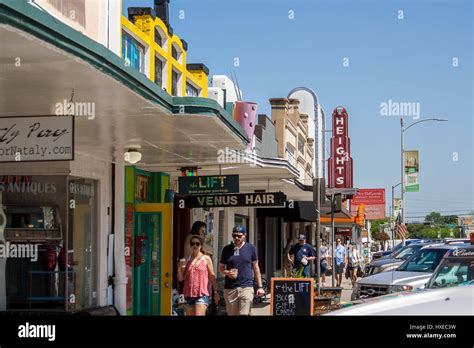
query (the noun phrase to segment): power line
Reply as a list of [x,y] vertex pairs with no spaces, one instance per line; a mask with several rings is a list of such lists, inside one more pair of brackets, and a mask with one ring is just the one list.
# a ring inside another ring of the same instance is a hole
[[420,199],[415,198],[411,199],[405,199],[408,201],[414,201],[431,202],[439,202],[444,203],[461,204],[473,204],[473,202],[459,201],[440,200],[428,199]]
[[[426,218],[426,216],[406,216],[406,218]],[[455,215],[459,217],[462,216],[472,216],[472,214],[468,214],[470,213],[466,214],[457,214]]]
[[433,212],[439,213],[443,213],[460,212],[465,212],[469,213],[473,210],[471,209],[464,209],[460,210],[455,210],[437,211],[431,211],[427,212],[423,211],[419,212],[410,212],[413,214],[422,214],[426,213],[429,214]]

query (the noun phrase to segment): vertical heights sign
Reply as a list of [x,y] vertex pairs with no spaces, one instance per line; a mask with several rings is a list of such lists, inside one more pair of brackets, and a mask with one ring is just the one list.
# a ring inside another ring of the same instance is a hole
[[328,172],[329,178],[328,187],[333,188],[353,188],[353,164],[352,159],[350,156],[350,140],[348,136],[348,115],[346,110],[343,106],[338,106],[333,110],[332,136],[330,144],[331,154],[328,165]]

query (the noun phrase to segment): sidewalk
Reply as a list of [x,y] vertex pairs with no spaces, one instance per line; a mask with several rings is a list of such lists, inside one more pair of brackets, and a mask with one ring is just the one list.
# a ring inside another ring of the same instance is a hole
[[[270,295],[267,295],[267,297],[262,303],[254,304],[250,315],[257,316],[270,316]],[[343,274],[342,288],[343,287],[341,298],[341,303],[346,303],[350,302],[352,290],[352,285],[350,279],[345,279]],[[326,277],[326,286],[331,287],[331,277]]]

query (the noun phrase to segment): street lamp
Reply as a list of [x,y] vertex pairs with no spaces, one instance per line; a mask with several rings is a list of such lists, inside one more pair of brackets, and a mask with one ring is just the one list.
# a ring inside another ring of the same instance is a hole
[[[290,91],[287,98],[291,98],[295,92],[302,91],[310,94],[313,100],[314,110],[314,119],[315,125],[314,129],[315,151],[314,159],[315,167],[315,171],[312,184],[313,184],[313,201],[316,207],[316,221],[312,224],[311,243],[312,245],[316,245],[316,275],[318,280],[317,283],[317,295],[320,294],[321,285],[320,252],[319,253],[320,245],[321,221],[320,222],[321,200],[321,191],[324,190],[325,184],[324,178],[325,172],[325,133],[321,131],[325,128],[325,115],[324,111],[320,105],[318,96],[313,90],[307,87],[297,87]],[[311,273],[313,273],[313,269],[311,269]]]
[[425,119],[415,122],[404,128],[403,125],[403,119],[401,116],[400,120],[401,132],[401,182],[402,186],[401,191],[401,198],[402,202],[401,209],[401,223],[405,222],[404,221],[405,213],[405,208],[404,194],[405,190],[404,173],[405,170],[404,165],[404,132],[413,126],[420,123],[430,121],[437,121],[439,122],[444,121],[448,121],[447,119],[437,118],[433,118]]

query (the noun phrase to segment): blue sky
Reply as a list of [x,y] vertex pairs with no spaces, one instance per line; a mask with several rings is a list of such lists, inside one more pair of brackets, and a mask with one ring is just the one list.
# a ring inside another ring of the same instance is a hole
[[[420,103],[420,119],[436,117],[447,118],[450,122],[425,122],[406,131],[405,148],[420,150],[420,193],[406,193],[406,217],[422,217],[429,211],[461,214],[474,207],[473,118],[473,3],[469,0],[356,1],[352,0],[171,0],[170,7],[171,24],[176,34],[188,42],[188,63],[201,62],[208,66],[211,74],[230,74],[235,57],[239,57],[240,65],[236,70],[244,99],[259,103],[259,113],[270,113],[269,97],[286,97],[291,88],[304,85],[315,90],[326,113],[328,126],[332,110],[338,105],[345,105],[349,114],[349,133],[351,140],[351,156],[354,162],[354,186],[361,188],[385,188],[387,201],[391,200],[391,186],[400,182],[400,133],[399,118],[381,115],[380,104],[387,101]],[[123,14],[129,6],[152,6],[153,0],[123,0]],[[349,66],[343,66],[344,57],[349,58]],[[458,67],[453,67],[453,57],[458,59]],[[184,11],[184,19],[179,19],[180,11]],[[413,122],[413,118],[406,118],[406,124]],[[398,19],[401,9],[404,19]],[[291,10],[295,18],[289,19]]]

